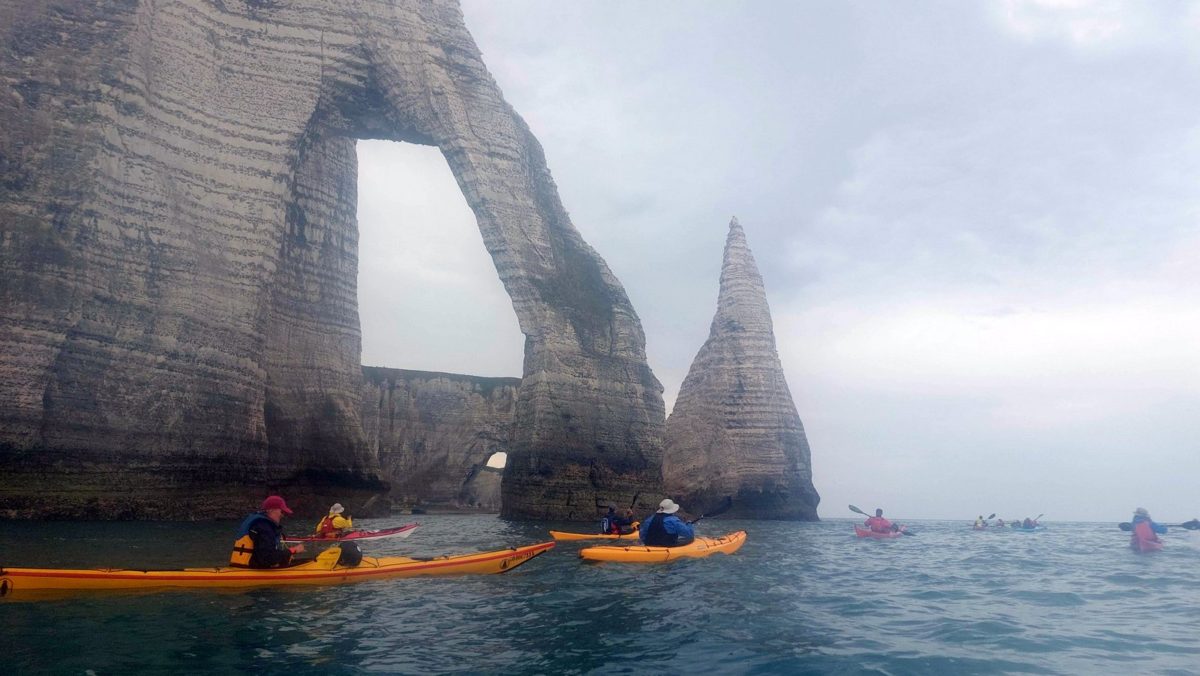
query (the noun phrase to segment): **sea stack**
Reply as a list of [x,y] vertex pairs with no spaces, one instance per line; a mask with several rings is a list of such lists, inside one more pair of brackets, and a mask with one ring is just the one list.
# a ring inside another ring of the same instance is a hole
[[759,519],[816,520],[819,497],[812,483],[810,452],[804,429],[786,382],[777,350],[763,281],[740,225],[735,217],[730,222],[721,275],[718,305],[708,338],[694,360],[667,423],[663,467],[667,490],[694,514],[717,507],[728,497],[733,498],[729,516]]

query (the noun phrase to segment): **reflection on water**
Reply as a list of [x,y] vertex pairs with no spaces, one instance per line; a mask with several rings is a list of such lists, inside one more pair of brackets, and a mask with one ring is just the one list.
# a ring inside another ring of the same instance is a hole
[[[750,538],[738,554],[664,565],[584,564],[574,554],[588,543],[566,543],[507,575],[379,581],[348,586],[213,592],[191,590],[147,594],[99,593],[32,602],[1,602],[4,662],[11,672],[85,673],[159,672],[350,673],[482,672],[793,673],[799,672],[972,673],[1194,673],[1200,663],[1200,643],[1193,638],[1200,619],[1200,549],[1188,533],[1170,533],[1165,552],[1144,557],[1126,549],[1126,536],[1110,524],[1055,524],[1045,533],[973,532],[963,524],[919,523],[918,536],[889,541],[855,540],[848,522],[801,524],[708,520],[700,525],[706,535],[746,529]],[[4,566],[169,568],[219,565],[226,561],[236,523],[200,524],[0,523]],[[477,551],[545,540],[547,528],[579,529],[579,525],[509,523],[490,516],[430,516],[411,538],[363,545],[369,555],[429,556]],[[364,528],[401,525],[397,519],[364,521]]]

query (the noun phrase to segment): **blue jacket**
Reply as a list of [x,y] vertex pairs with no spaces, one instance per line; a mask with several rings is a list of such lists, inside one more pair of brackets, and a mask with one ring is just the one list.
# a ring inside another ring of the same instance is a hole
[[[689,544],[694,538],[694,530],[692,526],[686,523],[673,514],[666,514],[658,512],[643,521],[639,530],[640,540],[647,546],[677,546]],[[656,526],[659,522],[662,526]]]

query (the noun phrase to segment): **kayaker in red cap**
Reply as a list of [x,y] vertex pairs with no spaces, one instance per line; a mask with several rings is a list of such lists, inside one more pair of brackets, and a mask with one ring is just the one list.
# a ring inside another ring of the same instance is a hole
[[864,523],[871,531],[878,533],[888,533],[894,530],[892,522],[883,517],[883,509],[877,508],[875,512],[875,516],[867,518]]
[[304,551],[303,543],[289,548],[283,546],[280,525],[283,512],[291,515],[292,511],[281,496],[273,495],[266,498],[260,506],[260,510],[248,516],[241,525],[232,552],[230,562],[230,566],[253,568],[266,568],[283,567],[291,564],[294,554]]

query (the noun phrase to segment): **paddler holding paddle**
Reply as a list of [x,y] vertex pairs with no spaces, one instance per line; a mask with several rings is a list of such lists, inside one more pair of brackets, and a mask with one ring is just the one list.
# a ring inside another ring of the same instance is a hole
[[647,546],[670,547],[681,546],[689,544],[694,540],[694,530],[692,526],[679,518],[676,513],[681,507],[669,498],[662,500],[656,513],[643,522],[639,530],[641,541]]
[[316,535],[327,538],[331,538],[340,536],[353,527],[352,520],[349,516],[344,516],[344,508],[340,503],[336,503],[330,507],[328,515],[323,518],[317,525],[315,531]]
[[875,516],[867,518],[864,523],[871,531],[878,533],[889,533],[895,530],[893,523],[883,517],[883,511],[880,507],[875,510]]

